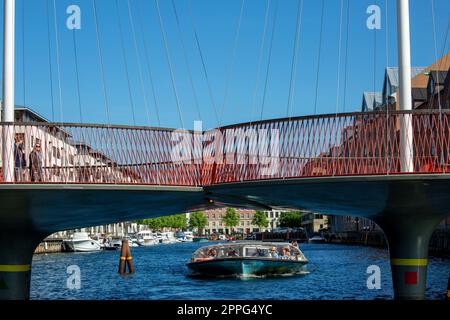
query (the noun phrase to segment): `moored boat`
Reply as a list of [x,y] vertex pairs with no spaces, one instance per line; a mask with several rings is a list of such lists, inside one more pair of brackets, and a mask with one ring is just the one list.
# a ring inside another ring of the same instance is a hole
[[315,235],[308,240],[309,243],[323,243],[325,242],[325,238],[318,234]]
[[197,237],[193,237],[193,242],[208,242],[209,240],[209,238],[205,236],[195,236]]
[[222,244],[203,247],[194,252],[191,261],[186,265],[192,270],[194,274],[209,276],[268,276],[275,275],[296,274],[304,272],[308,260],[298,247],[291,246],[287,243],[246,242],[244,243]]
[[155,245],[159,243],[159,239],[157,237],[153,232],[149,231],[141,231],[136,234],[137,244],[141,246],[150,246]]
[[89,237],[88,233],[84,232],[76,232],[68,239],[63,240],[62,246],[64,251],[75,252],[85,252],[98,251],[102,250],[102,246],[99,241],[93,239]]

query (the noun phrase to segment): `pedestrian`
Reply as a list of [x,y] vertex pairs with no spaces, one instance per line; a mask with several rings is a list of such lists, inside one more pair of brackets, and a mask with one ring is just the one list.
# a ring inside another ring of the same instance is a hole
[[42,156],[40,143],[36,143],[29,157],[29,165],[31,182],[42,182],[43,176],[43,171]]
[[23,148],[23,141],[20,135],[16,135],[15,138],[14,150],[15,166],[14,174],[15,176],[15,182],[23,182],[24,178],[24,174],[26,167],[26,163],[25,154]]

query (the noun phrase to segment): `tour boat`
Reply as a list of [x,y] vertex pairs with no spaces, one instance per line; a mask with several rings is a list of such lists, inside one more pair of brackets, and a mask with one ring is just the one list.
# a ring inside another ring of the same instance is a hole
[[88,233],[84,232],[76,232],[68,239],[63,240],[62,246],[64,251],[75,252],[85,252],[98,251],[102,250],[102,246],[99,241],[93,239],[89,237]]
[[288,243],[246,242],[240,242],[229,244],[222,244],[203,247],[195,251],[190,262],[186,265],[192,270],[195,275],[212,276],[271,276],[304,273],[308,260],[298,247],[292,246]]

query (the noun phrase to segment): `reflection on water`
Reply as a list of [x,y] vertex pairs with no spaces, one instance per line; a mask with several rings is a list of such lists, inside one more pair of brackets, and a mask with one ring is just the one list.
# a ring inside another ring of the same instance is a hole
[[[308,274],[281,277],[259,278],[238,278],[216,279],[191,277],[190,272],[186,265],[194,251],[206,243],[181,243],[179,244],[132,248],[133,259],[136,270],[135,274],[122,277],[117,274],[120,251],[110,251],[91,253],[71,253],[36,255],[33,260],[31,287],[31,299],[252,299],[391,299],[393,294],[391,286],[391,276],[387,250],[358,246],[347,246],[320,244],[300,244],[302,251],[309,260],[307,267]],[[432,299],[442,299],[446,291],[447,281],[450,274],[450,261],[431,258],[427,282],[427,298]],[[366,283],[368,275],[366,271],[369,265],[378,265],[381,270],[381,290],[368,290]],[[66,271],[69,265],[78,265],[81,271],[81,290],[71,290],[67,288],[67,280],[69,276]]]

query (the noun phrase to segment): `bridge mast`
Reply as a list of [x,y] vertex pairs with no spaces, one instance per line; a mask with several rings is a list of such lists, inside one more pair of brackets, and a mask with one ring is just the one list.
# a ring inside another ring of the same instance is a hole
[[[411,111],[412,109],[411,76],[411,64],[410,41],[409,0],[397,0],[397,21],[398,43],[399,82],[399,100],[400,110]],[[409,113],[399,117],[401,118],[400,127],[400,154],[401,168],[402,172],[414,172],[413,151],[413,132],[411,115]]]
[[[15,0],[4,0],[4,46],[3,51],[4,55],[3,60],[3,100],[2,121],[13,124],[14,120],[14,74],[15,64],[14,60],[15,50]],[[2,158],[3,178],[3,182],[14,182],[14,152],[12,152],[14,141],[14,126],[5,126],[3,129],[3,154]]]

